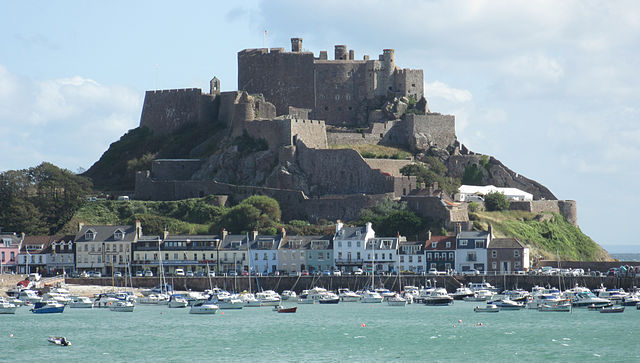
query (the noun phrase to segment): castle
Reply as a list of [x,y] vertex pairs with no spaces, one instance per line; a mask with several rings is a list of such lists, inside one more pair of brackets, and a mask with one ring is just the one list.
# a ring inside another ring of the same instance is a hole
[[[376,61],[364,56],[362,60],[355,60],[353,51],[342,45],[335,45],[335,60],[329,60],[324,50],[317,57],[311,52],[302,51],[302,38],[292,38],[290,53],[281,48],[244,49],[238,53],[238,91],[220,92],[220,79],[212,78],[208,94],[196,89],[146,91],[140,125],[153,131],[154,135],[164,135],[193,124],[222,126],[226,130],[224,138],[218,142],[225,148],[205,160],[155,160],[150,171],[136,174],[135,198],[140,199],[168,200],[198,197],[214,194],[236,202],[252,194],[267,194],[280,202],[284,219],[355,219],[360,210],[374,205],[383,198],[401,199],[420,187],[414,177],[401,176],[399,170],[413,160],[365,159],[356,150],[334,147],[343,145],[375,144],[398,147],[415,153],[433,148],[459,154],[459,145],[456,139],[454,116],[430,112],[424,95],[422,70],[401,69],[396,66],[394,49],[385,49]],[[243,137],[263,141],[267,147],[248,156],[240,154],[233,141]],[[452,223],[467,222],[466,211],[450,211],[445,205],[432,215]]]

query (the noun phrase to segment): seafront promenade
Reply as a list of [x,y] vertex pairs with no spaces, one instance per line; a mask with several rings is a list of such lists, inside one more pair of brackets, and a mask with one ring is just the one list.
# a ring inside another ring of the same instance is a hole
[[[419,275],[403,275],[400,279],[394,275],[376,275],[374,286],[379,287],[383,286],[392,291],[402,290],[402,286],[432,286],[445,287],[450,293],[462,285],[466,285],[470,282],[479,282],[486,281],[502,290],[519,288],[531,291],[532,286],[551,286],[563,289],[578,285],[593,289],[600,287],[631,289],[635,286],[640,286],[640,277],[626,278],[584,276],[574,277],[507,274],[491,276],[471,276],[455,275],[451,276]],[[201,277],[166,277],[167,283],[172,284],[175,290],[187,290],[202,291],[216,286],[226,290],[239,291],[273,290],[277,291],[290,290],[300,291],[318,286],[333,290],[340,288],[349,288],[355,291],[371,285],[371,276],[363,275],[348,275],[344,276],[273,276]],[[77,285],[132,286],[136,288],[150,288],[159,285],[159,277],[133,277],[132,282],[127,278],[117,278],[103,277],[101,278],[66,278],[65,283]]]

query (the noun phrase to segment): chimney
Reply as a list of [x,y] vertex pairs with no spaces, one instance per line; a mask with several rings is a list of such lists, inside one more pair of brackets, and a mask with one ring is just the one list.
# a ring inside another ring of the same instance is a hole
[[427,241],[429,241],[431,239],[432,235],[432,234],[431,230],[428,230],[427,235]]
[[135,222],[136,234],[136,238],[138,238],[142,237],[142,229],[140,220],[136,220]]
[[84,223],[80,222],[78,224],[78,232],[80,232],[84,226]]
[[252,241],[256,239],[258,235],[258,231],[257,230],[253,230],[251,235],[252,239]]
[[346,60],[347,56],[348,56],[346,48],[346,45],[335,45],[334,55],[334,59],[337,60]]
[[284,227],[282,227],[280,231],[282,238],[285,238],[286,236],[286,231]]
[[224,241],[224,240],[228,234],[228,233],[224,227],[221,232],[221,240]]
[[343,228],[343,224],[341,220],[337,220],[336,223],[336,233],[337,233]]
[[165,226],[163,233],[163,239],[165,239],[169,236],[169,232],[167,228]]
[[349,50],[349,60],[353,60],[355,59],[354,56],[355,58],[354,50]]
[[372,228],[372,224],[371,222],[367,222],[366,225],[366,233],[372,232],[374,235],[375,233]]
[[488,226],[489,242],[493,237],[493,230],[492,225],[490,222]]
[[301,52],[302,50],[302,38],[291,38],[291,51],[294,52]]
[[456,226],[456,234],[460,234],[462,230],[462,228],[461,223],[457,223]]

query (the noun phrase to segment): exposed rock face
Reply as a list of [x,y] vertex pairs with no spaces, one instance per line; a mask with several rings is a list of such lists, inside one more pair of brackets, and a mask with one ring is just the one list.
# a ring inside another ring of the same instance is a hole
[[527,178],[515,172],[508,168],[498,160],[492,157],[489,158],[488,168],[481,167],[481,161],[482,155],[472,154],[470,155],[453,155],[448,159],[447,164],[450,176],[462,179],[466,168],[473,164],[477,165],[482,172],[482,184],[487,185],[494,185],[500,187],[510,187],[517,188],[532,194],[535,199],[557,199],[548,188],[537,182]]
[[252,153],[244,155],[237,151],[237,146],[232,145],[215,154],[206,162],[200,170],[193,175],[192,180],[200,180],[213,179],[221,182],[245,185],[263,185],[267,177],[271,174],[273,169],[277,162],[277,155],[269,150]]

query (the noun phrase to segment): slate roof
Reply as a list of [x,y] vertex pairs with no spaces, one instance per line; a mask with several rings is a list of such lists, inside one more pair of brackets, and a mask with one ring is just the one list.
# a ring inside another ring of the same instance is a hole
[[248,236],[245,234],[237,235],[229,234],[221,242],[219,250],[236,251],[247,251],[247,246]]
[[258,235],[251,244],[250,248],[253,250],[274,250],[278,249],[282,239],[282,235]]
[[366,234],[367,230],[366,227],[344,227],[338,231],[335,235],[335,239],[344,240],[352,239],[353,240],[362,240]]
[[488,247],[489,248],[499,248],[520,249],[525,248],[525,246],[515,238],[495,238],[493,239],[492,239]]
[[22,244],[21,253],[27,251],[27,248],[30,254],[50,253],[51,247],[52,242],[60,240],[62,236],[59,235],[55,236],[41,235],[36,236],[25,236]]
[[[284,243],[283,248],[294,249],[305,249],[316,250],[320,249],[324,250],[333,248],[332,239],[331,235],[320,236],[316,235],[297,235],[295,236],[287,236],[285,244]],[[326,246],[316,243],[312,243],[315,241],[325,241],[327,242]],[[301,247],[295,247],[295,243],[300,243]]]
[[[115,226],[96,225],[92,226],[83,226],[80,231],[76,235],[75,242],[132,242],[135,240],[135,226],[125,225]],[[97,234],[93,240],[85,239],[86,233],[86,232],[90,230]],[[121,240],[114,238],[114,234],[118,229],[124,233],[124,238]]]
[[487,239],[489,235],[489,231],[463,231],[458,233],[457,238],[460,239]]
[[[425,242],[425,250],[431,251],[434,250],[456,250],[456,236],[432,236],[429,240]],[[446,247],[446,242],[452,242],[449,248]],[[433,242],[437,243],[435,247],[433,247]]]

